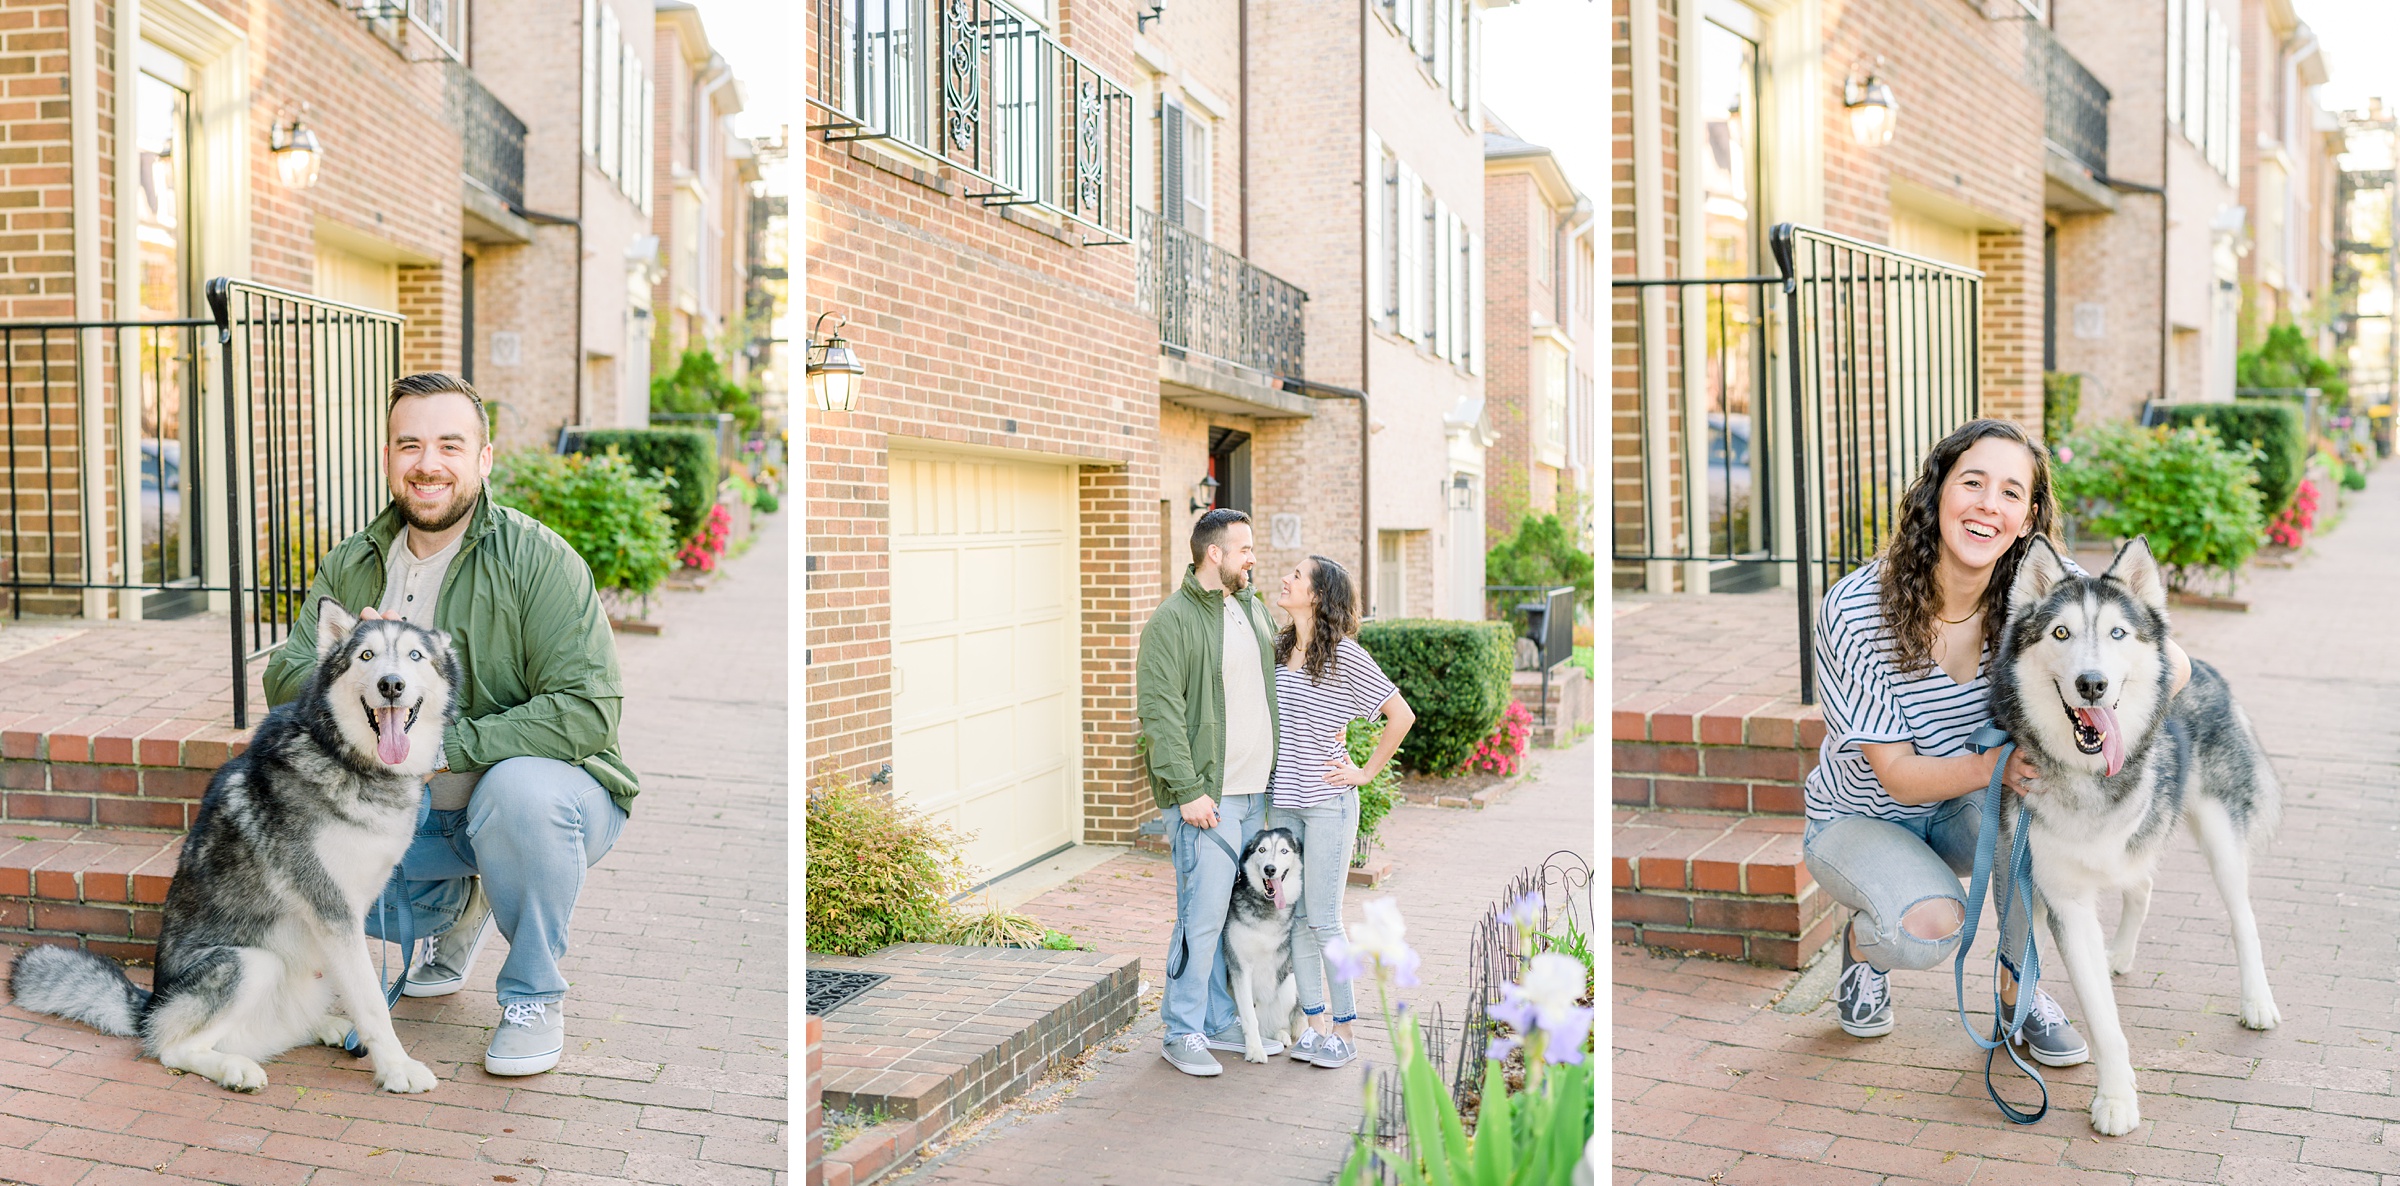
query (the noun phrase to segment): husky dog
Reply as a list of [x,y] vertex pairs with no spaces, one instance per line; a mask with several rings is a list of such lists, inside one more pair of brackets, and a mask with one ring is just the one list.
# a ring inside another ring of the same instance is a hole
[[1302,850],[1296,835],[1288,828],[1268,828],[1253,835],[1242,852],[1224,930],[1230,991],[1237,1008],[1245,1044],[1244,1061],[1263,1064],[1268,1058],[1262,1038],[1262,1018],[1281,1023],[1282,1029],[1273,1037],[1287,1045],[1297,1040],[1304,1022],[1297,1001],[1297,982],[1291,952],[1293,914],[1302,886]]
[[[2140,1121],[2127,1038],[2117,1014],[2110,974],[2130,971],[2160,855],[2179,816],[2197,840],[2228,909],[2241,990],[2240,1021],[2251,1029],[2268,1030],[2280,1020],[2268,983],[2247,885],[2250,846],[2272,831],[2279,817],[2281,790],[2254,730],[2217,670],[2193,660],[2189,685],[2172,698],[2165,583],[2144,539],[2128,542],[2100,577],[2069,570],[2047,542],[2037,537],[2020,566],[2009,598],[2009,620],[1992,668],[1995,717],[2039,772],[2039,792],[2011,799],[2010,827],[2028,827],[2038,914],[2046,907],[2057,951],[2088,1014],[2098,1082],[2090,1113],[2093,1129],[2112,1137],[2131,1131]],[[2107,892],[2122,896],[2122,916],[2112,943],[2104,942],[2097,904]]]
[[413,836],[424,782],[440,760],[443,731],[454,709],[460,667],[447,637],[395,619],[357,621],[330,599],[321,601],[317,631],[319,666],[298,698],[265,717],[247,749],[219,770],[205,793],[164,904],[153,989],[143,992],[109,959],[73,948],[36,946],[18,956],[9,979],[18,1006],[82,1022],[111,1035],[141,1037],[143,1052],[172,1069],[198,1073],[230,1089],[253,1093],[268,1082],[259,1063],[307,1040],[340,1046],[355,1022],[381,1089],[402,1093],[427,1092],[437,1084],[431,1070],[405,1053],[394,1031],[364,936],[363,919]]

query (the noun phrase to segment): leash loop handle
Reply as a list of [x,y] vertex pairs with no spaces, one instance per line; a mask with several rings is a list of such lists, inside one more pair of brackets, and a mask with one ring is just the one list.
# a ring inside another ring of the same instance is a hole
[[[1967,743],[1976,753],[1999,751],[1982,803],[1974,867],[1954,964],[1954,986],[1959,1020],[1970,1039],[1987,1052],[1985,1076],[1987,1092],[2006,1120],[2024,1126],[2044,1118],[2049,1108],[2049,1092],[2039,1072],[2016,1052],[2014,1040],[2029,1016],[2040,973],[2038,951],[2031,925],[2033,909],[2028,829],[2018,828],[2007,863],[2011,891],[1995,908],[2003,943],[2010,906],[2022,908],[2027,924],[2021,957],[2012,963],[2004,951],[1995,950],[1993,977],[1993,1037],[1987,1041],[1968,1021],[1964,997],[1964,967],[1977,930],[1997,854],[2005,772],[2016,745],[1995,724],[1987,723]],[[1996,1052],[2001,1051],[2036,1084],[2042,1103],[2031,1112],[2019,1110],[2003,1099],[1992,1079]],[[2010,1011],[1999,995],[1999,971],[2004,966],[2013,973],[2020,969],[2016,1005]]]

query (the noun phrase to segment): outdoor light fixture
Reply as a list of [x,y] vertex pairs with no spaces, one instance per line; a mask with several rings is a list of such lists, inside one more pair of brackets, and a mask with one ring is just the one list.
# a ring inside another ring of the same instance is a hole
[[1884,146],[1891,141],[1896,131],[1897,104],[1892,88],[1871,71],[1861,79],[1855,72],[1844,82],[1844,105],[1848,114],[1852,135],[1859,144],[1870,148]]
[[1162,19],[1165,6],[1165,0],[1153,0],[1147,13],[1136,13],[1137,21],[1137,32],[1145,31],[1149,22]]
[[322,158],[322,149],[313,131],[307,127],[296,114],[287,124],[279,120],[270,131],[270,150],[280,180],[286,187],[300,189],[312,187],[317,181]]
[[1214,507],[1215,492],[1220,488],[1220,482],[1211,475],[1202,478],[1193,486],[1191,510],[1195,512],[1204,512]]
[[1455,473],[1449,485],[1449,496],[1448,507],[1455,510],[1474,510],[1474,491],[1470,476],[1465,473]]
[[820,410],[847,412],[855,410],[865,369],[837,331],[848,323],[846,316],[828,309],[817,318],[815,333],[821,333],[825,317],[839,317],[834,337],[814,339],[805,345],[808,351],[823,351],[818,359],[807,364],[806,375],[814,402]]

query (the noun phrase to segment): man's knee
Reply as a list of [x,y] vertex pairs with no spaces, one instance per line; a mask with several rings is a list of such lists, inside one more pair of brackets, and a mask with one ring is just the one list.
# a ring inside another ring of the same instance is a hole
[[487,769],[477,781],[468,809],[470,832],[480,832],[493,824],[571,822],[579,811],[585,785],[591,776],[572,764],[544,757],[520,756],[506,759]]

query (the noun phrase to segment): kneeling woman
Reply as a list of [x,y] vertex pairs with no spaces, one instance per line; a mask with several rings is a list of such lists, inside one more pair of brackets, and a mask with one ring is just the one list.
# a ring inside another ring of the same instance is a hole
[[[1968,750],[1968,740],[1989,717],[1988,664],[1997,649],[2018,564],[2036,533],[2052,537],[2058,517],[2045,453],[2013,422],[1981,418],[1937,443],[1904,497],[1892,535],[1879,557],[1831,586],[1820,609],[1816,654],[1826,731],[1819,763],[1806,780],[1805,860],[1811,873],[1852,915],[1845,929],[1837,1012],[1842,1029],[1856,1037],[1882,1036],[1895,1026],[1885,975],[1893,968],[1929,969],[1951,960],[1965,917],[1960,877],[1972,873],[1982,801],[1997,756]],[[2038,991],[2020,1040],[2037,1060],[2052,1066],[2073,1066],[2089,1057],[2086,1045],[2049,994]],[[2027,795],[2041,792],[2032,767],[2019,756],[2010,762],[2005,785]],[[2021,951],[2027,919],[2017,910],[2002,938],[2004,952]],[[2169,642],[2178,693],[2190,677],[2187,656]],[[2016,992],[2012,968],[2003,968],[2001,993],[2013,1009]]]

